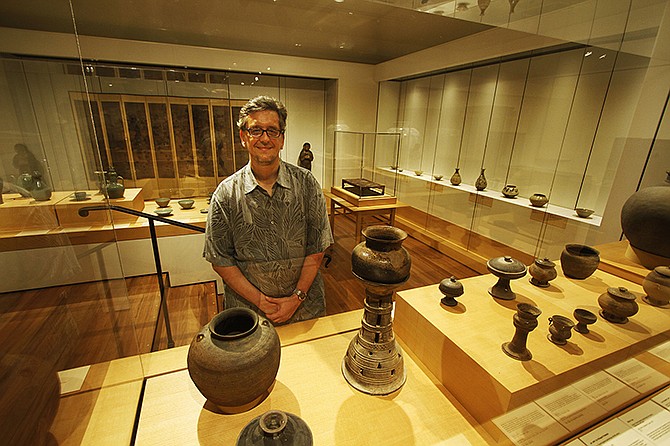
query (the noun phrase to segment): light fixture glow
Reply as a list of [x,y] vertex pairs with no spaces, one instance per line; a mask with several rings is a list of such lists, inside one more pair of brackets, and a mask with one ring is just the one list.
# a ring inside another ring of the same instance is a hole
[[593,54],[592,51],[588,51],[586,52],[584,57],[588,57]]
[[606,58],[606,54],[601,54],[603,55],[599,56],[599,59],[603,59]]

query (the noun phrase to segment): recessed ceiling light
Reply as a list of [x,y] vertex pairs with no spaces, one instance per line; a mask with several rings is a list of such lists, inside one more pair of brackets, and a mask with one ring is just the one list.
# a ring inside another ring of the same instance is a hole
[[602,59],[606,58],[606,54],[602,54],[599,58],[600,59]]
[[593,54],[592,51],[588,51],[586,52],[584,57],[588,57]]
[[300,43],[295,43],[294,46],[296,47],[300,47],[303,45]]
[[345,1],[343,0],[333,0],[337,3],[342,3]]

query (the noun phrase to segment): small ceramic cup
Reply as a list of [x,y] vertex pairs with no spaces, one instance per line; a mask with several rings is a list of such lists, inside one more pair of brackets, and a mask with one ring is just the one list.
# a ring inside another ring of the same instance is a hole
[[193,208],[194,204],[194,200],[190,199],[181,199],[183,200],[179,200],[178,203],[181,207],[183,209],[189,209]]
[[158,198],[154,200],[158,206],[158,207],[163,208],[167,207],[170,201],[170,198]]
[[86,199],[87,197],[87,193],[84,191],[75,191],[73,195],[74,195],[74,199],[77,201],[82,201]]

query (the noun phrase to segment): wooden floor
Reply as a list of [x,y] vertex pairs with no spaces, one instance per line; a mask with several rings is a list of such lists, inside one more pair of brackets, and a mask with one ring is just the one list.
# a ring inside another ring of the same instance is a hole
[[[0,356],[10,353],[29,354],[47,361],[57,370],[61,370],[167,348],[167,339],[163,315],[160,309],[158,278],[154,275],[4,294],[0,295],[0,339],[6,340],[0,348]],[[364,287],[351,273],[351,252],[354,247],[354,224],[345,217],[338,217],[335,236],[336,242],[330,252],[332,260],[322,271],[326,286],[327,314],[333,314],[363,308]],[[172,337],[176,346],[189,344],[195,333],[221,309],[221,298],[216,296],[214,282],[193,285],[167,288],[167,303]],[[458,278],[472,277],[477,273],[453,259],[409,237],[403,244],[410,253],[412,260],[411,278],[400,289],[408,289],[436,283],[452,275]]]

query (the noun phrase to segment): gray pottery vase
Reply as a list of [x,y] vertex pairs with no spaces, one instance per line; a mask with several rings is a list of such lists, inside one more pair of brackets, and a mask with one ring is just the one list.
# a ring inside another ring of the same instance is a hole
[[352,271],[357,277],[366,281],[382,284],[397,284],[402,283],[410,277],[411,261],[409,254],[402,244],[407,237],[407,232],[393,226],[374,225],[366,228],[362,231],[365,241],[357,245],[352,252]]
[[485,190],[487,186],[487,181],[485,177],[485,168],[482,168],[479,176],[476,180],[475,182],[475,186],[476,190],[481,191]]
[[110,167],[110,170],[107,175],[108,177],[104,190],[105,196],[111,199],[116,199],[123,198],[125,190],[125,186],[123,177],[119,176],[114,169],[115,168]]
[[223,413],[236,413],[250,409],[265,399],[276,378],[280,362],[280,343],[277,333],[269,321],[248,308],[230,308],[219,313],[197,333],[190,345],[187,357],[189,375],[202,394]]
[[[653,259],[649,259],[646,253],[670,259],[670,237],[668,233],[670,226],[670,184],[658,185],[642,189],[630,196],[623,206],[621,212],[621,224],[623,232],[629,242],[632,249],[637,254],[645,267],[650,269],[663,265]],[[670,183],[670,171],[665,182]]]
[[31,189],[31,194],[36,201],[47,201],[51,198],[52,194],[52,190],[51,189],[42,178],[42,175],[37,171],[33,173],[34,182],[34,186],[32,190]]
[[600,260],[599,256],[600,252],[596,249],[587,245],[577,244],[567,244],[561,254],[560,261],[563,272],[565,276],[575,279],[585,279],[592,275],[597,270]]
[[455,170],[454,174],[451,176],[450,181],[452,185],[456,186],[461,184],[462,180],[459,170],[458,166]]
[[534,207],[542,207],[548,203],[548,198],[546,195],[539,193],[535,193],[529,197],[530,204]]

